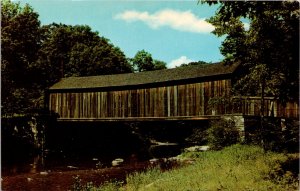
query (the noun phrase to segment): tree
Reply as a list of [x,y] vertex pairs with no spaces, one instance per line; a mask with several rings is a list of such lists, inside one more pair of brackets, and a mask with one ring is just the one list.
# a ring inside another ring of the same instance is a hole
[[140,50],[142,51],[138,51],[135,55],[133,59],[132,57],[132,62],[135,69],[139,72],[145,71],[149,71],[154,70],[153,60],[152,55],[144,50]]
[[1,42],[2,40],[1,56],[2,92],[2,114],[12,113],[16,111],[19,113],[31,108],[27,106],[32,106],[36,105],[35,101],[39,97],[38,84],[36,80],[37,72],[34,66],[37,57],[36,53],[39,49],[41,44],[41,38],[40,23],[38,19],[38,14],[27,4],[22,8],[19,3],[14,3],[8,0],[3,0],[2,3],[1,15],[2,19],[1,28]]
[[78,25],[74,26],[59,24],[54,23],[43,27],[45,34],[45,40],[39,52],[39,62],[38,64],[43,66],[46,80],[46,86],[51,85],[63,77],[76,76],[83,76],[96,75],[111,74],[132,72],[132,69],[123,52],[118,48],[109,43],[108,39],[99,36],[97,32],[93,32],[89,26],[82,26]]
[[99,36],[98,32],[93,32],[89,26],[74,26],[59,24],[46,25],[41,27],[38,15],[28,4],[21,8],[20,3],[15,3],[8,0],[1,0],[2,6],[1,16],[2,18],[1,34],[2,46],[1,51],[2,57],[1,61],[2,83],[2,114],[24,114],[34,109],[43,107],[44,95],[44,90],[52,85],[63,77],[110,74],[132,72],[132,68],[124,54],[119,48],[110,43],[108,39]]
[[154,60],[153,63],[154,67],[153,70],[158,70],[167,69],[166,64],[165,62],[158,60]]
[[142,51],[138,51],[135,55],[134,58],[130,59],[135,70],[139,72],[146,71],[159,70],[168,68],[166,66],[166,63],[162,61],[156,60],[153,59],[151,54],[145,51],[146,50],[140,50]]
[[[220,36],[227,35],[220,49],[225,58],[225,62],[229,64],[235,62],[241,63],[244,72],[241,74],[240,79],[235,87],[235,92],[239,94],[258,95],[266,95],[278,97],[284,102],[289,99],[298,99],[299,75],[299,45],[299,3],[295,1],[288,1],[266,2],[257,1],[228,2],[222,1],[215,16],[208,20],[215,26],[214,34]],[[257,86],[252,85],[253,81],[247,79],[255,79],[257,68],[264,68],[268,73],[263,78],[256,78],[256,81],[260,79],[260,89],[257,90]],[[250,29],[246,31],[241,20],[243,18],[249,19],[250,25]],[[217,3],[210,1],[204,1],[210,4]]]
[[[284,103],[291,99],[299,100],[299,20],[300,16],[299,7],[299,2],[293,1],[279,1],[271,2],[253,1],[251,2],[247,1],[233,2],[224,1],[220,2],[220,6],[215,16],[208,20],[216,27],[213,33],[219,36],[227,35],[220,49],[225,58],[225,63],[230,64],[234,62],[241,63],[242,68],[241,73],[234,88],[234,93],[240,95],[252,95],[261,97],[260,112],[261,110],[261,126],[260,131],[262,146],[266,149],[266,141],[267,135],[264,123],[264,100],[265,96],[272,96],[279,99]],[[249,30],[245,30],[242,23],[241,18],[247,18],[250,22],[250,26]],[[218,3],[211,1],[203,1],[211,4]]]
[[205,66],[209,64],[210,64],[212,63],[208,63],[204,61],[198,61],[196,62],[191,62],[187,64],[182,64],[178,67],[183,67],[197,65]]

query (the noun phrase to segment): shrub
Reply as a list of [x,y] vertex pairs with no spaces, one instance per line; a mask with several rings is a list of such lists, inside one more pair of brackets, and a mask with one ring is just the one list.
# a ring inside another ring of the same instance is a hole
[[72,186],[71,191],[90,191],[94,188],[93,187],[92,183],[89,183],[83,184],[81,179],[80,178],[78,174],[77,176],[74,176],[74,178],[73,176],[74,182]]
[[119,190],[122,184],[122,182],[114,181],[116,182],[106,182],[102,185],[100,187],[94,186],[92,182],[83,183],[81,178],[80,178],[79,175],[75,176],[73,178],[74,181],[73,184],[71,188],[71,191],[114,191]]
[[250,144],[259,145],[265,149],[265,151],[288,152],[299,152],[299,121],[292,119],[283,119],[272,117],[265,117],[259,120],[259,118],[251,127],[247,127],[246,132],[247,135],[246,142]]
[[188,143],[198,145],[203,145],[207,144],[207,129],[200,128],[196,128],[192,130],[192,134],[184,140]]
[[208,143],[211,148],[211,149],[218,150],[222,149],[222,148],[230,145],[235,144],[239,142],[239,132],[237,128],[235,126],[235,122],[232,120],[226,120],[222,119],[220,120],[211,122],[210,127],[207,131],[207,135],[208,135],[207,139]]
[[286,128],[283,129],[283,142],[284,150],[290,152],[299,152],[299,121],[295,120],[287,119],[286,118],[285,123]]

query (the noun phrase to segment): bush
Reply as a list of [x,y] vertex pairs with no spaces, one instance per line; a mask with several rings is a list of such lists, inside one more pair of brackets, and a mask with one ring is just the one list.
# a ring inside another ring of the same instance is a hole
[[253,123],[251,127],[246,127],[245,134],[246,132],[246,142],[249,144],[259,145],[265,149],[265,151],[288,152],[299,152],[299,121],[294,119],[284,119],[272,117],[265,117],[261,119],[258,119]]
[[218,150],[222,149],[222,148],[230,145],[235,144],[239,142],[239,132],[237,128],[235,126],[235,122],[232,120],[226,120],[222,119],[220,120],[211,122],[210,127],[207,131],[207,135],[208,135],[207,139],[208,143],[211,148],[211,149]]
[[200,128],[196,128],[192,130],[192,134],[185,139],[186,142],[190,144],[199,145],[203,145],[207,144],[207,129]]
[[283,149],[288,152],[299,152],[299,121],[295,120],[287,119],[285,121],[285,126],[286,126],[283,130],[282,135],[283,133]]

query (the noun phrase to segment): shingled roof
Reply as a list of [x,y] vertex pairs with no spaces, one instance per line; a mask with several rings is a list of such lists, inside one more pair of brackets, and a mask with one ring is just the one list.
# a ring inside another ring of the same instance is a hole
[[235,71],[238,65],[236,64],[229,65],[225,65],[222,63],[215,63],[217,64],[202,65],[198,65],[182,67],[170,69],[133,73],[120,74],[108,75],[90,76],[84,77],[74,77],[62,78],[60,81],[48,89],[53,90],[61,90],[84,89],[103,88],[124,87],[131,86],[129,87],[151,84],[163,83],[167,83],[186,80],[193,80],[203,78],[212,77],[231,74]]

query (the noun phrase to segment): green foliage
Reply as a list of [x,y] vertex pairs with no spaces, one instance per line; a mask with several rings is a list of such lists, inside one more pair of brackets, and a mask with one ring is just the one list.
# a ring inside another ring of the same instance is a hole
[[291,152],[299,152],[299,121],[296,120],[286,119],[284,123],[282,124],[285,126],[282,130],[283,149],[284,151]]
[[132,60],[133,65],[136,69],[138,72],[145,71],[150,71],[154,69],[153,60],[152,55],[144,50],[140,50],[142,51],[138,51]]
[[181,159],[191,158],[195,160],[194,164],[163,172],[158,169],[150,169],[145,172],[132,174],[127,177],[127,184],[115,190],[131,191],[136,190],[152,191],[163,190],[251,190],[255,191],[266,190],[299,190],[298,178],[299,168],[297,168],[299,160],[298,154],[289,154],[289,155],[271,152],[265,152],[260,147],[243,145],[233,145],[218,151],[194,152],[185,153],[180,156]]
[[221,119],[223,120],[219,120],[213,121],[211,122],[210,127],[207,131],[208,138],[207,136],[208,143],[211,148],[215,150],[218,150],[230,145],[235,144],[239,141],[239,132],[237,128],[235,126],[235,122],[232,120],[225,120]]
[[159,181],[162,174],[161,170],[157,168],[151,168],[153,169],[149,169],[145,172],[131,174],[127,176],[126,180],[127,184],[125,188],[125,190],[136,190],[143,189],[144,186],[146,185],[146,186],[150,184],[155,180],[157,182]]
[[[213,33],[219,36],[227,35],[224,40],[220,49],[225,58],[225,62],[229,64],[233,62],[241,63],[242,67],[239,78],[241,80],[235,88],[237,94],[248,95],[258,95],[263,94],[280,97],[283,102],[289,99],[298,99],[299,93],[298,89],[299,87],[299,48],[298,44],[299,40],[299,2],[295,1],[275,1],[271,2],[255,1],[219,1],[220,6],[215,16],[207,20],[215,26]],[[248,31],[243,25],[243,22],[248,22],[250,27]],[[200,1],[203,3],[213,4],[216,2],[208,1]],[[267,75],[262,75],[256,71],[266,72]],[[266,86],[266,88],[256,88]]]
[[[224,96],[220,96],[218,97],[213,97],[209,99],[208,104],[208,108],[207,113],[213,110],[217,112],[221,112],[222,114],[224,113],[226,114],[231,107],[235,104],[237,103],[236,99],[233,99],[233,97]],[[223,111],[219,111],[218,107],[222,105]],[[217,114],[219,113],[215,113]]]
[[135,70],[139,72],[145,71],[149,71],[156,70],[166,69],[166,63],[162,61],[156,60],[153,59],[151,54],[145,51],[146,50],[140,50],[142,51],[138,51],[134,57],[134,58],[131,59],[132,64]]
[[187,64],[182,64],[178,67],[183,67],[197,65],[205,66],[209,64],[210,64],[212,63],[208,63],[204,61],[198,61],[196,62],[191,62]]
[[9,0],[1,0],[1,46],[1,59],[2,105],[2,115],[24,114],[43,107],[44,101],[44,90],[52,85],[63,77],[111,74],[132,72],[133,69],[122,51],[117,47],[110,43],[108,39],[99,36],[98,32],[93,32],[89,26],[78,25],[74,26],[55,23],[41,27],[38,15],[29,5],[22,6]]
[[[218,10],[215,16],[207,20],[215,26],[213,33],[219,36],[226,36],[220,49],[225,58],[224,61],[228,64],[235,63],[240,63],[239,73],[237,74],[233,91],[235,95],[252,96],[261,96],[260,112],[261,117],[264,118],[264,100],[265,96],[271,96],[276,98],[280,98],[281,102],[285,103],[289,100],[299,100],[299,23],[300,19],[299,8],[299,2],[293,1],[275,1],[271,2],[255,1],[220,1]],[[267,149],[274,149],[279,142],[282,142],[282,136],[275,132],[281,132],[277,131],[271,132],[268,124],[262,122],[260,126],[260,140],[263,147]],[[245,28],[243,22],[247,22],[250,26],[249,30]],[[213,4],[217,2],[210,1],[200,1],[203,3]]]
[[72,186],[71,191],[96,191],[96,190],[91,182],[89,182],[85,184],[83,184],[81,179],[79,175],[78,175],[74,177],[73,176],[74,182],[74,184]]
[[93,32],[89,26],[82,26],[78,25],[74,26],[59,24],[52,24],[43,27],[45,34],[45,39],[40,50],[38,64],[44,67],[42,72],[45,74],[45,81],[49,81],[46,83],[51,85],[62,77],[98,75],[120,73],[133,72],[123,52],[118,48],[109,43],[109,41],[103,37],[99,37],[97,32]]
[[154,68],[152,69],[157,70],[167,69],[166,64],[165,62],[159,60],[155,60],[153,62]]
[[107,182],[102,185],[102,186],[98,188],[99,187],[94,186],[92,182],[85,183],[82,183],[82,180],[79,175],[73,177],[74,182],[71,188],[71,191],[116,191],[120,189],[121,183],[119,182]]
[[197,145],[206,145],[207,143],[207,139],[208,133],[207,135],[207,130],[202,128],[195,128],[194,130],[193,128],[192,134],[184,140],[187,141],[189,143]]
[[121,187],[122,184],[118,182],[107,182],[105,183],[98,188],[95,189],[95,187],[93,191],[117,191],[122,190]]
[[247,129],[246,132],[247,133],[246,140],[247,144],[252,144],[259,145],[267,151],[272,150],[270,151],[283,152],[299,152],[299,121],[290,119],[286,119],[282,120],[278,118],[268,117],[264,117],[262,120],[263,130],[259,127],[261,122],[258,119],[256,124],[252,127]]
[[246,75],[243,77],[235,84],[234,89],[237,94],[242,95],[257,95],[272,96],[276,95],[279,96],[280,92],[277,92],[281,90],[276,87],[278,87],[284,82],[284,78],[285,78],[283,73],[272,71],[267,65],[263,64],[258,64],[250,69],[250,74]]
[[21,7],[19,3],[13,3],[10,1],[5,0],[1,2],[1,47],[1,80],[2,84],[1,99],[3,107],[1,112],[4,114],[10,113],[16,110],[23,112],[29,108],[27,107],[32,107],[36,105],[35,101],[40,97],[38,90],[39,86],[37,79],[38,74],[34,64],[37,58],[36,52],[39,50],[41,36],[40,23],[38,19],[38,14],[28,5]]

